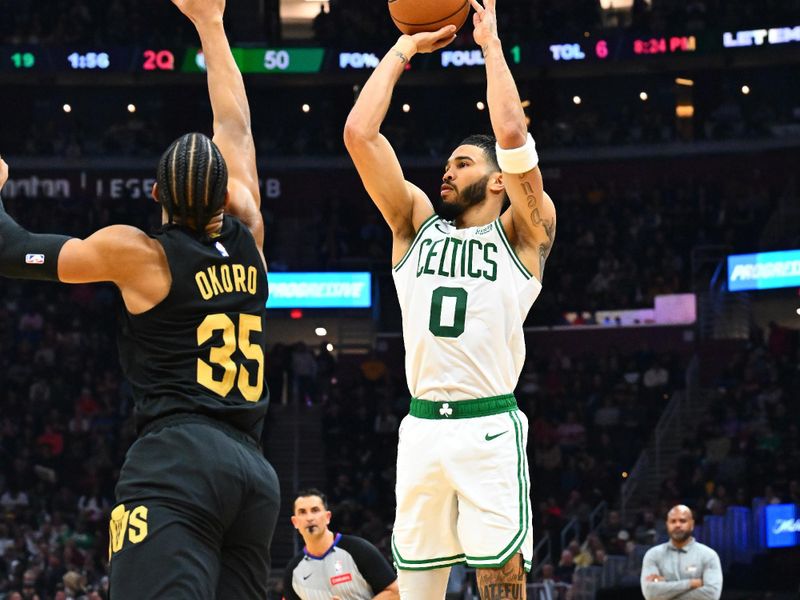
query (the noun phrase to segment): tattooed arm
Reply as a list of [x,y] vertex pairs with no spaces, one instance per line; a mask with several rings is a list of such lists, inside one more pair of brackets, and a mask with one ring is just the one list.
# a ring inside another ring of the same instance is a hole
[[[532,171],[521,174],[503,173],[503,181],[512,207],[501,216],[502,223],[513,246],[525,266],[537,279],[541,280],[545,263],[554,242],[556,227],[556,213],[554,203],[544,191],[541,173],[537,165]],[[495,8],[496,0],[484,0],[484,7],[476,0],[470,0],[476,12],[473,18],[475,28],[474,37],[483,50],[487,75],[487,98],[491,121],[495,136],[501,148],[508,149],[523,147],[527,140],[527,125],[518,90],[505,58],[497,30]]]

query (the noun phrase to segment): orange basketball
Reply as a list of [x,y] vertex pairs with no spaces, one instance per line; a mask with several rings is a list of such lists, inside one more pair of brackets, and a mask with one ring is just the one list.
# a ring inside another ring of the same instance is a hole
[[397,27],[405,34],[411,34],[428,31],[434,31],[451,24],[460,29],[464,24],[470,11],[470,5],[469,0],[388,0],[388,5],[391,16]]

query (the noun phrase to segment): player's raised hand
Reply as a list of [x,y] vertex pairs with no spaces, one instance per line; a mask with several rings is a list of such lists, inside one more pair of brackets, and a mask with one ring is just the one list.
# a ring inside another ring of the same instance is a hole
[[455,40],[456,36],[456,27],[453,25],[448,25],[434,32],[421,32],[408,36],[416,43],[416,51],[419,53],[430,53],[445,47]]
[[181,12],[196,24],[206,22],[221,21],[222,19],[225,7],[225,0],[171,0],[179,8]]
[[485,0],[483,5],[477,0],[469,0],[474,9],[473,21],[474,29],[473,34],[475,42],[482,48],[485,48],[487,44],[493,40],[498,38],[496,14],[496,0]]

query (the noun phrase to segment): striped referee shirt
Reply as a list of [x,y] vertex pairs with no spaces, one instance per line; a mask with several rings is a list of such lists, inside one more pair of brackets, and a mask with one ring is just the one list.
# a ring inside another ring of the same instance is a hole
[[322,556],[316,556],[310,553],[304,547],[303,552],[294,557],[286,569],[284,579],[284,600],[329,600],[333,596],[337,596],[343,600],[370,600],[396,580],[396,574],[387,561],[373,545],[364,539],[355,536],[336,534],[333,544]]

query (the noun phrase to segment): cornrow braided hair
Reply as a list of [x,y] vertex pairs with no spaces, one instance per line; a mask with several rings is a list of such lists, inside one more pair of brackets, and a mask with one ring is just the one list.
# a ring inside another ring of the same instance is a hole
[[228,171],[224,158],[216,145],[206,136],[200,133],[189,133],[173,142],[160,159],[157,172],[158,198],[167,213],[169,224],[173,224],[176,215],[181,224],[202,233],[213,216],[223,206],[227,192]]

